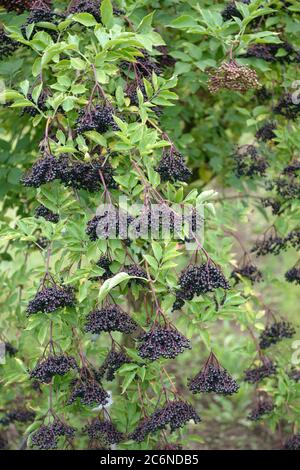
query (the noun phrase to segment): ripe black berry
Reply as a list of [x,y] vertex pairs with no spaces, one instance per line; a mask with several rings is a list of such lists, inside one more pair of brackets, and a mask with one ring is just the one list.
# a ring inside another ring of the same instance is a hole
[[63,18],[62,15],[58,15],[58,14],[51,11],[51,9],[44,0],[35,0],[30,8],[30,14],[25,23],[22,25],[21,30],[25,39],[26,37],[26,30],[29,25],[34,25],[33,32],[41,31],[45,31],[49,34],[55,39],[58,35],[57,32],[50,29],[38,23],[50,23],[54,25],[58,24],[59,20]]
[[[18,14],[30,9],[35,2],[37,0],[1,0],[1,6],[2,6],[8,11],[14,11],[18,13]],[[52,0],[44,0],[44,2],[48,5],[52,4]]]
[[152,361],[156,360],[162,357],[167,358],[175,358],[178,354],[183,353],[185,349],[191,349],[190,341],[175,329],[169,325],[168,327],[154,327],[148,332],[138,338],[139,343],[138,350],[138,354],[144,359],[148,359]]
[[[37,101],[37,105],[33,100],[31,92],[27,95],[27,99],[37,106],[40,110],[45,111],[47,110],[46,102],[49,95],[47,91],[43,90],[39,96],[38,100]],[[37,110],[36,107],[31,106],[27,106],[25,107],[24,107],[21,113],[21,116],[25,114],[29,114],[32,118],[33,117],[39,114],[38,108]]]
[[85,327],[85,332],[90,332],[94,334],[99,334],[103,331],[106,332],[110,332],[117,331],[128,334],[133,332],[138,326],[136,322],[126,313],[117,305],[109,305],[103,308],[94,310],[88,314]]
[[16,355],[18,351],[11,343],[7,342],[5,342],[5,352],[11,357],[15,356]]
[[74,291],[72,287],[68,286],[69,287],[54,285],[51,287],[45,287],[38,291],[33,300],[30,301],[27,308],[27,314],[29,315],[34,314],[40,312],[45,313],[49,313],[53,312],[58,309],[66,307],[73,307],[75,303]]
[[42,383],[50,383],[53,376],[57,375],[62,376],[68,373],[72,369],[77,369],[78,367],[74,358],[70,356],[65,355],[50,355],[45,359],[43,359],[37,363],[37,365],[30,372],[30,378],[37,380]]
[[54,213],[49,209],[43,205],[42,204],[38,206],[35,211],[35,217],[39,218],[41,217],[50,222],[54,223],[58,223],[59,219],[59,215]]
[[276,365],[272,363],[273,362],[269,360],[265,360],[265,361],[261,366],[246,370],[244,379],[246,382],[254,384],[259,382],[265,378],[274,375],[276,372]]
[[255,253],[257,257],[262,256],[269,254],[277,255],[283,251],[286,250],[287,246],[285,238],[280,237],[275,234],[276,235],[270,235],[269,237],[265,237],[261,240],[258,240],[254,245],[251,250],[251,252]]
[[[136,264],[132,264],[125,267],[124,270],[128,275],[136,277],[136,279],[131,279],[129,283],[130,286],[132,282],[135,282],[137,284],[143,285],[146,281],[145,281],[147,278],[147,274],[144,270],[143,268]],[[143,279],[138,279],[138,278],[142,278]]]
[[162,181],[168,181],[172,182],[179,181],[187,181],[192,175],[192,174],[185,164],[184,158],[180,153],[173,149],[165,152],[164,153],[156,169],[156,171],[160,174]]
[[165,406],[156,410],[151,416],[140,421],[137,427],[129,436],[129,438],[139,442],[143,441],[149,433],[154,433],[160,430],[165,430],[169,424],[171,432],[172,432],[188,423],[191,419],[196,423],[200,422],[200,418],[193,407],[188,403],[181,400],[176,400],[172,401],[168,401]]
[[109,208],[102,213],[93,217],[87,224],[86,233],[89,237],[91,241],[95,241],[99,238],[104,239],[113,239],[120,238],[125,240],[128,235],[128,227],[132,219],[129,215],[125,213],[121,210],[119,210],[114,206],[110,204]]
[[7,35],[3,29],[0,29],[0,62],[4,58],[12,55],[15,51],[20,45],[18,42],[12,39]]
[[188,380],[188,386],[190,391],[195,394],[196,393],[214,392],[215,393],[225,395],[231,395],[235,393],[239,390],[239,386],[235,380],[231,376],[220,364],[217,359],[213,352],[211,353],[203,368],[201,370],[194,378]]
[[278,103],[277,104],[274,108],[274,113],[282,115],[288,119],[292,120],[296,119],[300,112],[300,103],[298,103],[293,99],[293,95],[290,93],[284,93],[280,98]]
[[71,4],[68,10],[70,14],[84,13],[88,13],[94,16],[97,21],[99,22],[101,21],[100,10],[100,5],[101,1],[99,0],[74,0]]
[[260,336],[260,345],[261,349],[265,349],[269,347],[273,344],[275,344],[282,340],[286,338],[292,338],[296,332],[293,326],[289,322],[283,321],[275,322],[269,326],[266,327]]
[[11,410],[6,413],[5,416],[0,419],[0,424],[8,425],[8,424],[16,422],[23,423],[31,422],[34,420],[35,416],[35,412],[27,410],[28,409],[16,408],[18,409]]
[[[227,21],[232,19],[235,17],[242,19],[242,16],[236,6],[237,1],[229,1],[221,13],[224,21]],[[240,4],[241,3],[248,4],[250,3],[250,0],[241,0]]]
[[277,200],[274,198],[265,198],[261,200],[263,207],[271,207],[273,216],[274,215],[276,215],[280,212],[281,208],[281,203]]

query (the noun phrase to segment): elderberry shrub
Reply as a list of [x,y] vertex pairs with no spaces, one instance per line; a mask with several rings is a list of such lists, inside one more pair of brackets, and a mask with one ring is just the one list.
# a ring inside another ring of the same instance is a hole
[[18,42],[12,39],[7,35],[3,29],[0,29],[0,61],[7,57],[11,56],[16,50],[20,45]]
[[24,186],[33,187],[37,188],[44,184],[48,183],[56,179],[58,175],[59,167],[58,163],[58,159],[50,155],[47,155],[39,159],[35,162],[30,170],[22,177],[21,181]]
[[59,222],[59,215],[55,213],[54,213],[49,209],[43,205],[42,204],[38,206],[35,211],[35,217],[39,218],[41,217],[50,222],[55,223],[55,224]]
[[31,435],[31,442],[33,446],[38,448],[41,450],[45,450],[56,449],[58,444],[59,437],[73,438],[76,430],[72,427],[68,425],[56,418],[53,423],[47,425],[43,424],[38,430]]
[[98,372],[100,377],[105,377],[107,381],[113,381],[115,378],[115,374],[120,367],[124,364],[133,362],[129,357],[128,357],[124,351],[116,351],[112,349],[107,355],[103,363]]
[[243,267],[234,269],[231,274],[231,277],[238,283],[240,280],[240,276],[245,277],[250,280],[253,285],[256,282],[261,282],[262,278],[262,274],[260,270],[255,266],[249,263],[250,264],[245,264]]
[[[269,62],[290,62],[294,60],[295,51],[292,45],[285,41],[279,44],[254,44],[249,47],[244,57],[253,57],[262,59]],[[283,50],[286,54],[282,54]],[[280,50],[280,54],[278,54]]]
[[141,420],[137,427],[129,436],[130,439],[138,442],[142,442],[148,434],[163,430],[165,430],[169,424],[171,432],[182,427],[192,419],[196,424],[201,420],[191,404],[178,399],[173,401],[168,401],[163,407],[158,409],[150,416]]
[[66,374],[73,369],[78,369],[75,359],[73,357],[62,354],[63,355],[50,355],[45,359],[43,359],[37,363],[37,365],[30,372],[30,379],[37,380],[42,383],[50,383],[53,376],[57,375],[62,376]]
[[273,344],[275,344],[286,338],[292,338],[296,332],[293,326],[289,322],[283,321],[275,322],[269,326],[265,327],[264,331],[261,333],[259,345],[260,345],[261,349],[265,349],[269,347]]
[[261,381],[265,378],[272,376],[276,373],[277,366],[276,366],[272,361],[268,360],[260,366],[250,369],[245,370],[245,375],[244,380],[249,383],[253,383],[251,384],[257,383]]
[[175,358],[178,354],[183,353],[185,349],[191,349],[190,341],[174,328],[169,325],[168,327],[164,327],[158,326],[154,327],[148,332],[137,338],[139,342],[138,351],[139,356],[150,361],[154,361],[162,357],[167,358]]
[[211,354],[208,360],[202,369],[193,379],[189,379],[188,383],[188,387],[191,392],[195,394],[198,393],[212,392],[223,395],[231,395],[238,392],[239,386],[233,378],[218,362],[213,354]]
[[34,314],[39,312],[46,313],[50,313],[55,311],[58,309],[66,307],[73,307],[75,304],[75,300],[74,291],[72,287],[68,286],[62,286],[54,285],[51,287],[45,287],[41,290],[37,292],[33,300],[30,301],[27,308],[27,314],[29,315]]
[[285,239],[276,235],[271,235],[267,238],[264,237],[262,240],[257,240],[251,250],[251,252],[255,253],[257,257],[262,256],[264,256],[268,254],[278,255],[279,254],[283,251],[287,249],[287,245]]
[[273,111],[277,114],[281,115],[290,120],[295,120],[298,116],[300,112],[300,103],[293,99],[293,95],[290,93],[284,93],[280,98],[276,106],[274,107]]
[[285,279],[290,283],[300,284],[300,268],[294,266],[294,267],[289,270],[285,273]]
[[188,266],[185,270],[183,270],[179,278],[180,291],[179,298],[187,300],[191,300],[194,295],[199,295],[214,291],[215,289],[220,288],[227,290],[231,288],[229,284],[219,267],[210,263],[205,263],[199,266],[193,265]]
[[72,14],[83,13],[88,13],[94,16],[97,21],[100,22],[101,20],[100,9],[100,5],[101,1],[99,0],[76,0],[74,1],[73,1],[68,9],[68,13]]
[[35,416],[35,412],[26,409],[16,408],[18,409],[11,410],[6,413],[5,416],[0,419],[0,424],[8,425],[8,424],[17,422],[22,423],[32,422],[34,420]]
[[83,368],[80,372],[80,376],[78,379],[74,379],[71,384],[72,386],[71,392],[67,404],[69,405],[73,403],[79,399],[82,405],[92,406],[107,405],[109,398],[109,394],[105,391],[100,383],[98,383],[96,375],[93,371]]
[[86,108],[80,111],[76,124],[77,133],[81,134],[85,132],[94,130],[100,133],[104,133],[110,129],[115,130],[119,129],[115,122],[113,118],[113,107],[106,105],[96,105],[94,109],[88,109]]
[[247,418],[251,421],[257,421],[264,417],[264,416],[269,414],[274,410],[275,406],[270,400],[266,399],[261,399],[256,406],[252,409]]
[[108,420],[102,420],[96,417],[90,424],[86,425],[83,431],[87,433],[91,441],[94,440],[99,440],[106,445],[111,445],[120,443],[124,439],[124,435],[118,431],[112,422]]
[[164,152],[162,158],[159,163],[155,170],[160,174],[162,181],[168,181],[172,182],[181,181],[186,182],[192,175],[191,171],[187,167],[185,163],[184,158],[180,153],[173,149]]
[[284,449],[287,450],[300,450],[300,433],[296,434],[287,439],[284,444]]
[[263,126],[259,128],[255,135],[258,140],[265,142],[269,141],[276,137],[275,131],[277,127],[275,122],[274,124],[273,120],[268,122],[266,122]]
[[263,156],[259,155],[257,149],[252,145],[245,145],[238,147],[236,151],[233,156],[235,167],[235,173],[238,178],[245,176],[252,178],[256,176],[265,176],[269,164]]
[[136,322],[126,313],[117,305],[109,305],[101,309],[97,309],[89,313],[86,320],[85,331],[95,334],[99,334],[104,331],[104,332],[108,332],[117,331],[128,334],[133,332],[138,326]]

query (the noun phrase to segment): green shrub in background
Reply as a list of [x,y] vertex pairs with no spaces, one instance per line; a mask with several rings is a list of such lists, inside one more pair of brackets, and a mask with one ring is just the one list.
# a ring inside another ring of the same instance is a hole
[[[298,1],[213,2],[209,1],[115,1],[12,1],[1,1],[0,74],[2,79],[0,144],[1,186],[1,309],[0,336],[6,352],[1,371],[1,447],[6,448],[49,448],[70,449],[107,448],[116,444],[118,449],[232,448],[299,448],[299,382],[297,330],[300,274],[299,179],[300,164],[298,127],[300,111],[298,73],[300,57]],[[144,220],[152,203],[166,210],[155,220],[160,229],[166,215],[176,224],[177,209],[201,204],[204,211],[204,243],[193,230],[169,238],[113,237],[107,231],[114,218],[114,209],[121,209],[119,221],[141,230],[135,214],[123,208],[121,196],[134,204],[142,204]],[[194,251],[186,250],[187,239],[197,245]],[[106,213],[99,214],[99,204],[108,204]]]

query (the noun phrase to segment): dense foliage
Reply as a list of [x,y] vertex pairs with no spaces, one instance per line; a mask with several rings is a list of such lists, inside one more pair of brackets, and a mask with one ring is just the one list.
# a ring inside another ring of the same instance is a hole
[[[216,436],[228,423],[250,430],[262,422],[273,448],[299,449],[300,400],[297,302],[300,280],[300,157],[299,116],[300,8],[298,0],[250,0],[222,2],[187,0],[121,0],[25,1],[0,1],[0,30],[1,122],[0,135],[1,199],[1,305],[0,338],[5,347],[5,361],[0,367],[0,447],[4,449],[106,449],[115,444],[118,449],[210,448],[210,440],[206,440],[208,424],[216,423]],[[202,206],[204,221],[204,237],[197,230],[195,207]],[[241,448],[245,445],[237,438],[224,447]],[[169,227],[169,237],[161,237],[165,224]],[[143,207],[140,214],[135,213],[135,203]],[[157,213],[150,212],[153,204],[159,208]],[[185,208],[183,219],[177,213]]]

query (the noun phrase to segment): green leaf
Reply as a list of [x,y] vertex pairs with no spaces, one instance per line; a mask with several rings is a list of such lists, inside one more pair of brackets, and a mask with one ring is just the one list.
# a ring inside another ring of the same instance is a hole
[[88,131],[83,134],[90,139],[92,141],[101,146],[105,147],[107,146],[107,142],[104,136],[99,133],[96,131]]
[[102,23],[108,28],[110,28],[113,24],[113,9],[112,4],[110,0],[103,0],[100,7],[101,17]]
[[88,27],[92,26],[96,26],[98,24],[94,16],[89,13],[78,13],[72,16],[73,21],[77,22],[83,25]]

